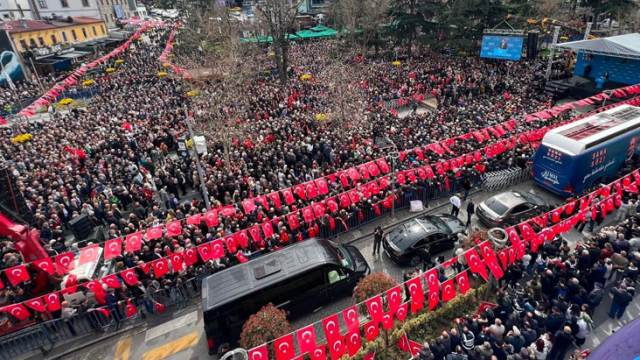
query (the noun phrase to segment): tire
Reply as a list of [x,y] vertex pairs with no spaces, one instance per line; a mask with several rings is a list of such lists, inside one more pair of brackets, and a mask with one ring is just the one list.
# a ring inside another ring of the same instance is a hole
[[409,265],[412,267],[417,267],[421,262],[422,261],[418,255],[415,255],[410,258],[410,260]]

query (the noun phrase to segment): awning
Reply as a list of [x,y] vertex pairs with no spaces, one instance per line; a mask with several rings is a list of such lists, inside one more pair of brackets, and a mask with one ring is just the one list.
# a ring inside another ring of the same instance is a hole
[[601,55],[624,58],[635,59],[640,60],[640,34],[636,33],[623,35],[589,40],[585,40],[556,44],[555,47],[559,49],[585,53],[588,54]]
[[74,51],[69,53],[55,56],[57,58],[66,59],[70,59],[79,57],[91,54],[91,52],[81,51]]

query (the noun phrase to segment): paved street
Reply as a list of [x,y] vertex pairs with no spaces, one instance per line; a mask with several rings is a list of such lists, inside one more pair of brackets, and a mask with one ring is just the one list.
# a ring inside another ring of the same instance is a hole
[[[138,359],[149,360],[172,359],[209,359],[199,299],[193,299],[185,309],[179,310],[170,307],[164,314],[156,314],[150,317],[141,325],[71,354],[63,356],[64,359],[78,360],[85,359],[112,359],[119,360]],[[402,210],[397,212],[395,220],[390,218],[381,219],[341,236],[338,241],[355,245],[363,254],[373,271],[382,271],[397,281],[402,281],[402,274],[406,269],[395,265],[386,255],[372,256],[373,240],[371,233],[376,226],[382,226],[387,232],[394,224],[418,215]],[[606,314],[612,299],[607,296],[594,318],[597,327],[585,347],[593,348],[611,334],[611,330],[630,320],[640,312],[640,300],[636,299],[629,307],[626,315],[622,322],[609,319]],[[297,330],[312,323],[317,323],[327,316],[337,313],[353,304],[352,297],[345,297],[326,305],[317,311],[291,321]],[[558,202],[559,198],[536,187],[532,181],[527,181],[512,188],[523,191],[534,191],[551,204]],[[429,203],[427,213],[436,214],[450,211],[447,198]],[[564,236],[572,246],[586,235],[573,230]],[[501,191],[472,193],[471,197],[478,203]],[[74,346],[57,346],[47,359],[60,358],[60,354]],[[316,335],[321,342],[323,332],[319,324],[316,324]],[[464,205],[459,216],[462,220],[467,218]],[[78,346],[91,340],[86,338],[77,342]],[[29,357],[31,359],[42,359],[41,355]],[[482,226],[474,220],[472,226]],[[447,253],[444,258],[450,258],[451,254]]]

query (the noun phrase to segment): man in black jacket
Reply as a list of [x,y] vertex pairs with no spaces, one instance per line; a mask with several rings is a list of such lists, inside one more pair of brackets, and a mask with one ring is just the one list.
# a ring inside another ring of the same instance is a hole
[[574,340],[571,334],[571,329],[569,326],[565,326],[563,330],[558,330],[555,334],[556,339],[554,344],[546,360],[564,360],[566,352],[573,342]]
[[619,319],[623,316],[627,306],[633,299],[632,295],[627,291],[627,285],[623,282],[617,287],[611,288],[611,292],[613,295],[613,299],[609,313],[609,317],[613,318],[617,317]]

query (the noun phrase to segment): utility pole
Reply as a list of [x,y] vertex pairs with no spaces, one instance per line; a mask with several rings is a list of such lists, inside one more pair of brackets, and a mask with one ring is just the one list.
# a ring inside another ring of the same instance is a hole
[[205,205],[207,210],[211,210],[210,200],[209,202],[208,192],[204,180],[204,176],[203,171],[198,154],[194,137],[190,115],[188,111],[187,105],[184,105],[184,109],[190,137],[193,145],[194,155],[197,167],[198,174],[200,179],[201,193],[204,199]]
[[[396,147],[396,149],[388,154],[391,158],[392,162],[392,173],[395,177],[396,173],[396,159],[399,158],[399,154]],[[392,205],[391,218],[393,219],[395,215],[395,202],[396,204],[395,195],[395,188],[394,183],[396,182],[393,182],[391,186],[392,188]]]
[[561,26],[554,26],[554,30],[552,43],[550,47],[549,48],[550,50],[548,63],[546,71],[545,79],[548,81],[550,78],[552,71],[552,67],[555,51],[555,46],[557,43],[559,35],[560,30]]

